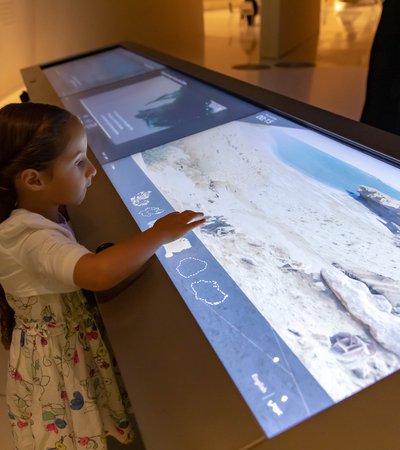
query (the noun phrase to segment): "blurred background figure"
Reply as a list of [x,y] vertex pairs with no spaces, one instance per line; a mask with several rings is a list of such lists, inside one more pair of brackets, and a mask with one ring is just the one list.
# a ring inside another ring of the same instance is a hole
[[259,10],[258,4],[256,0],[245,0],[244,2],[239,5],[240,12],[241,14],[241,18],[246,17],[247,23],[249,26],[253,26],[254,24],[255,17],[258,13],[258,8]]
[[366,94],[366,98],[360,121],[381,129],[400,135],[400,0],[384,0],[380,21],[376,32],[371,50]]

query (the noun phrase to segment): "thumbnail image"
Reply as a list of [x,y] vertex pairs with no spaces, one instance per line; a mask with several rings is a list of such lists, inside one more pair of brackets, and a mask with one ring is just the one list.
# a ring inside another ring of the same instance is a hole
[[159,75],[150,79],[82,99],[81,103],[96,121],[107,136],[114,144],[121,144],[148,135],[222,111],[227,109],[213,100],[204,97],[188,86],[163,75]]
[[[203,211],[208,219],[201,228],[195,230],[196,235],[334,401],[340,401],[400,368],[400,204],[400,186],[390,186],[377,177],[308,144],[304,138],[304,130],[237,121],[131,156],[175,210],[191,209]],[[204,262],[192,258],[181,262],[178,272],[187,277],[204,269]],[[220,294],[220,298],[226,306],[231,299]],[[204,287],[195,285],[199,298]]]

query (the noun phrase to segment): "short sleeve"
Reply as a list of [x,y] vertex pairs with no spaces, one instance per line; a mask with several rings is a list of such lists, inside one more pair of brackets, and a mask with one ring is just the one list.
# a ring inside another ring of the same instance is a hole
[[61,232],[56,230],[50,230],[37,230],[30,233],[19,246],[17,259],[24,268],[32,273],[36,273],[42,277],[55,279],[63,284],[75,286],[73,279],[74,268],[77,262],[84,254],[91,253],[89,250]]

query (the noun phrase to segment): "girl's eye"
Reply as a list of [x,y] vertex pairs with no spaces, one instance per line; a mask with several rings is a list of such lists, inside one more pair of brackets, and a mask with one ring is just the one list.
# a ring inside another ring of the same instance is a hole
[[75,165],[77,166],[81,166],[83,164],[83,160],[82,159],[77,161],[76,161]]

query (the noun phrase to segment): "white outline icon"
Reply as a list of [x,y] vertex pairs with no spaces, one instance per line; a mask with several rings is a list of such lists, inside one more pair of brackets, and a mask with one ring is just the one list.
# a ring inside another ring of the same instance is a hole
[[[227,294],[220,289],[219,284],[215,281],[199,280],[199,281],[192,282],[191,287],[195,295],[196,300],[200,300],[209,305],[214,306],[218,305],[224,302],[228,296],[228,294]],[[223,296],[222,300],[214,301],[210,301],[209,299],[203,298],[198,296],[198,293],[195,288],[194,285],[199,284],[209,284],[211,283],[212,284],[212,288],[217,290]]]
[[164,210],[160,208],[156,207],[148,207],[143,210],[139,211],[139,214],[144,217],[150,217],[155,215],[159,215],[165,212],[164,211]]
[[[207,269],[208,264],[207,262],[193,257],[188,257],[181,260],[176,268],[176,269],[180,276],[184,278],[189,278],[194,276],[202,272]],[[193,273],[188,274],[186,275],[181,272],[184,268],[183,269],[182,264],[184,265],[190,261],[195,261],[201,264],[204,264],[204,267],[200,269]]]

